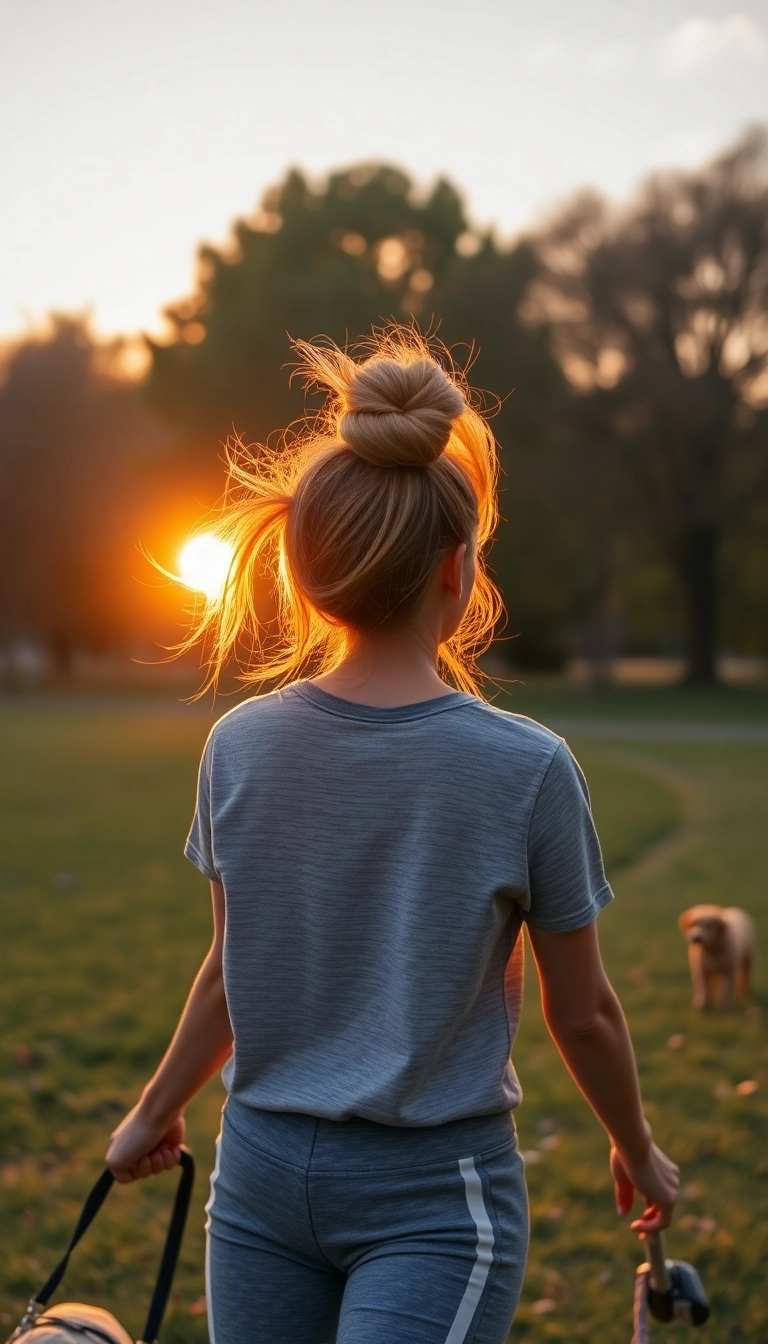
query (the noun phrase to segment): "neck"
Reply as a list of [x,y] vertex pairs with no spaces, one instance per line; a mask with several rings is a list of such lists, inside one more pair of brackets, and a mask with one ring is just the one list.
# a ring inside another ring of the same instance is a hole
[[406,627],[391,632],[381,631],[368,635],[351,637],[344,657],[337,667],[313,680],[318,687],[353,702],[384,708],[389,708],[435,698],[450,693],[452,689],[437,673],[438,641]]

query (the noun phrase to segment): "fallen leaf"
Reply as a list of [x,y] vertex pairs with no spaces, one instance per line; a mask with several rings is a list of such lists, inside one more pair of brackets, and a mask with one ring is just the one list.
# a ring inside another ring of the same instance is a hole
[[543,1315],[556,1310],[556,1302],[550,1298],[542,1298],[533,1303],[531,1310],[538,1315]]
[[678,1220],[677,1226],[682,1230],[691,1232],[700,1240],[705,1240],[712,1236],[717,1230],[718,1224],[712,1217],[698,1217],[693,1214],[689,1214]]
[[750,1079],[749,1080],[745,1080],[736,1085],[735,1090],[736,1094],[740,1096],[747,1096],[751,1095],[758,1090],[758,1081]]
[[539,1151],[552,1151],[559,1147],[562,1141],[560,1134],[553,1133],[541,1138],[538,1144]]
[[682,1049],[686,1042],[686,1039],[684,1035],[680,1033],[675,1033],[668,1038],[667,1045],[670,1050],[676,1051]]

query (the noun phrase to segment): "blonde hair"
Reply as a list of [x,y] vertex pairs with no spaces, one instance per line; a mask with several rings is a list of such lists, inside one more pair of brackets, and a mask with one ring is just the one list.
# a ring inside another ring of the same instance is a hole
[[[245,448],[240,442],[228,450],[229,486],[214,531],[232,549],[233,559],[221,595],[195,610],[190,635],[177,648],[186,652],[201,640],[206,650],[207,677],[200,694],[216,684],[230,657],[238,658],[243,682],[285,684],[305,674],[331,670],[345,657],[349,631],[361,633],[402,623],[418,604],[439,561],[460,543],[477,544],[477,576],[467,611],[456,634],[439,650],[440,670],[459,688],[479,695],[477,657],[488,645],[502,607],[500,596],[485,569],[483,552],[496,527],[496,442],[483,416],[472,407],[462,375],[449,363],[448,373],[435,356],[436,346],[413,329],[393,326],[374,336],[359,359],[329,343],[294,342],[308,385],[318,384],[328,390],[325,408],[293,439],[284,438],[279,448]],[[263,620],[265,579],[276,599],[276,619]]]

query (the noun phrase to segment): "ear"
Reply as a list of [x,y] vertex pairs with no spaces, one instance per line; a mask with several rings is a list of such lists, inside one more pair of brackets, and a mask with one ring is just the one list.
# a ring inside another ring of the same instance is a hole
[[466,543],[461,543],[446,556],[443,562],[443,583],[450,596],[457,599],[462,598],[463,578],[463,564],[467,549]]
[[686,933],[694,918],[694,914],[692,909],[688,909],[679,916],[678,925],[681,932]]

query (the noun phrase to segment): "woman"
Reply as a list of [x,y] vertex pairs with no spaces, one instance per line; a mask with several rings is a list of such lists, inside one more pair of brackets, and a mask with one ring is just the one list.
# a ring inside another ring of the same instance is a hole
[[[496,518],[494,441],[455,374],[447,374],[414,332],[393,330],[359,363],[334,348],[300,345],[309,376],[331,390],[326,412],[315,429],[277,452],[231,463],[234,482],[222,523],[235,555],[224,595],[202,615],[198,635],[213,637],[212,681],[237,646],[250,646],[250,678],[277,678],[284,689],[246,701],[216,723],[205,748],[187,854],[211,883],[215,935],[164,1061],[112,1138],[107,1159],[118,1180],[129,1181],[174,1166],[184,1136],[183,1106],[222,1064],[228,1093],[209,1202],[207,1274],[210,1337],[214,1344],[465,1344],[503,1344],[518,1302],[527,1251],[527,1196],[511,1113],[521,1096],[509,1055],[521,1009],[524,922],[536,959],[547,1023],[564,1061],[608,1134],[618,1210],[627,1214],[637,1189],[647,1204],[632,1228],[643,1234],[668,1226],[677,1193],[678,1170],[654,1144],[642,1108],[632,1048],[620,1006],[601,966],[594,919],[610,897],[581,772],[561,739],[528,719],[491,708],[476,693],[473,655],[488,639],[500,605],[482,561]],[[267,573],[276,587],[279,634],[265,643],[255,608]]]

